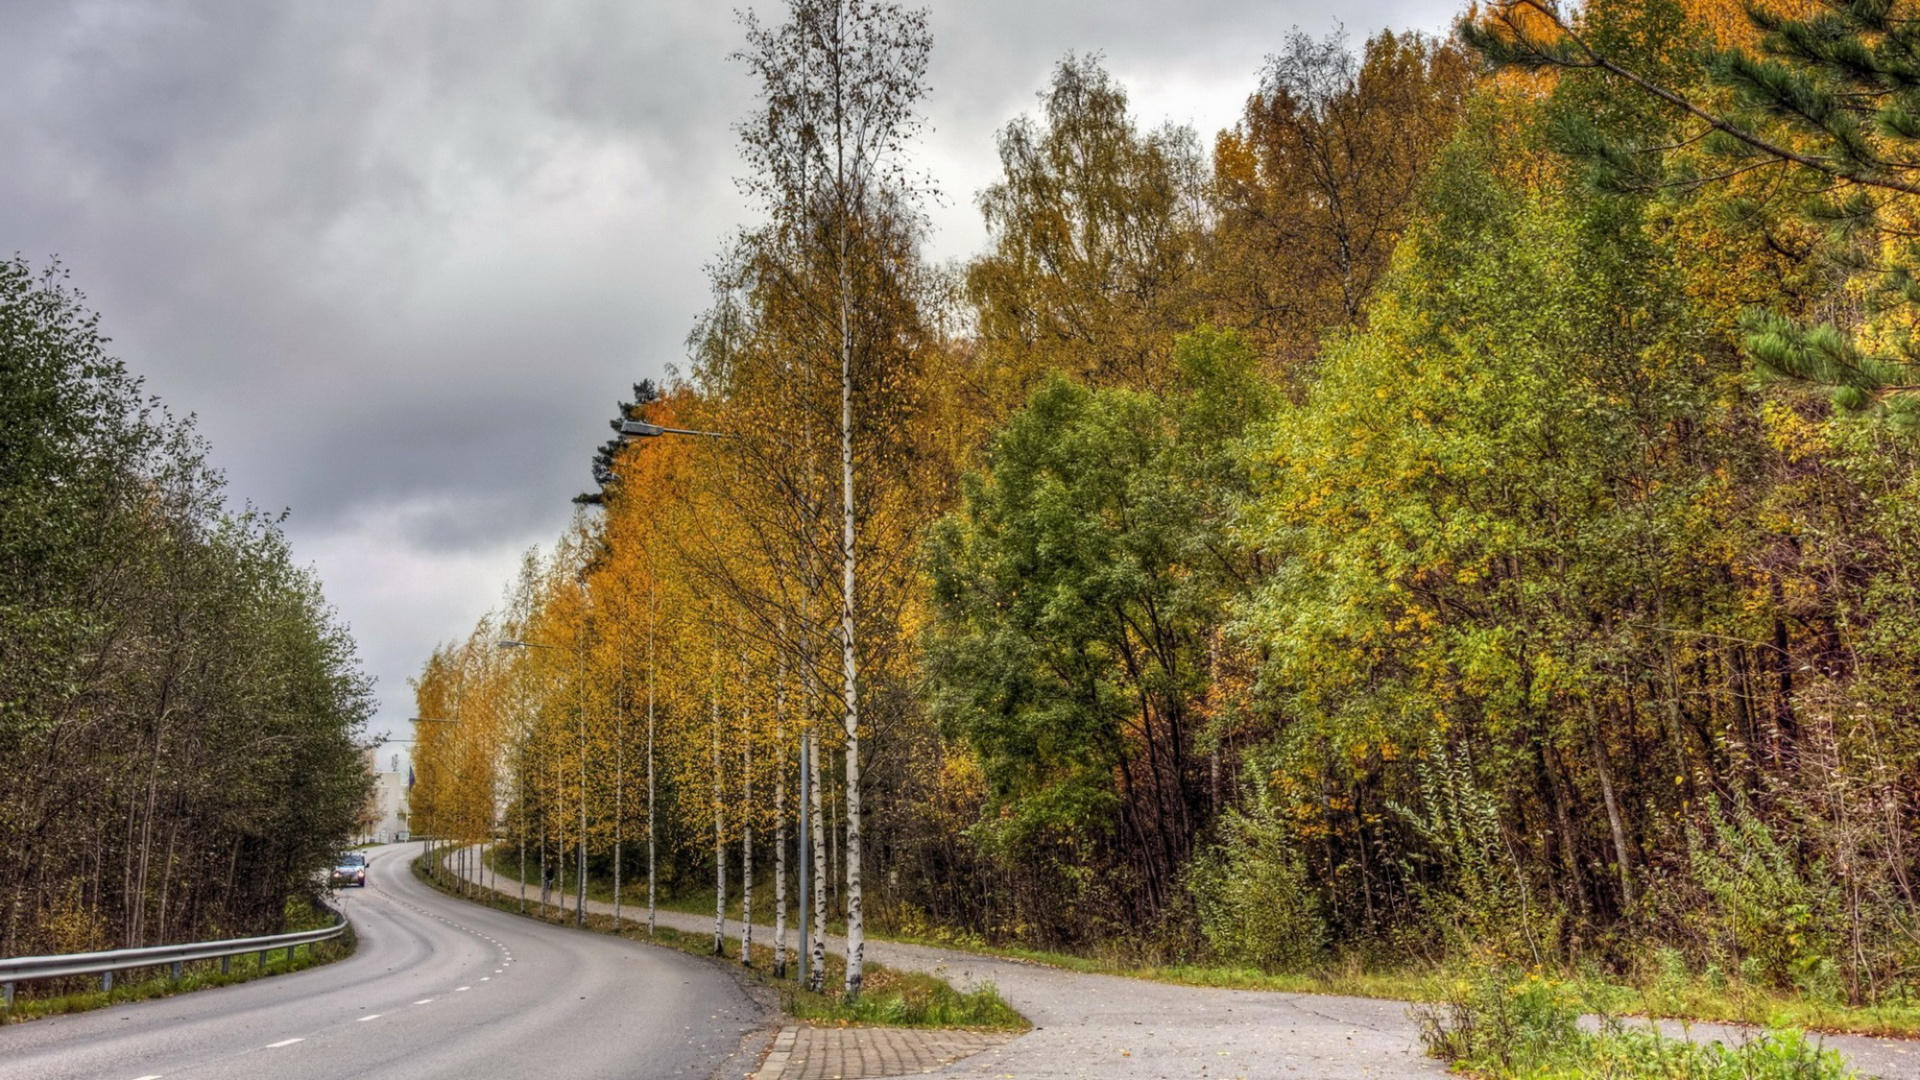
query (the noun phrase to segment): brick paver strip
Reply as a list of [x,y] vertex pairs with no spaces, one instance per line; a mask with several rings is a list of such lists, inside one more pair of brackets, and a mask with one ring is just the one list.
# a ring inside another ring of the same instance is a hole
[[[1309,994],[1227,990],[1080,973],[964,952],[868,939],[866,958],[897,970],[932,972],[963,988],[990,982],[1035,1025],[1033,1032],[934,1067],[936,1076],[1031,1080],[1156,1080],[1173,1077],[1215,1080],[1407,1080],[1448,1075],[1443,1064],[1425,1056],[1405,1002]],[[1862,1076],[1920,1080],[1920,1042],[1830,1034],[1824,1044],[1845,1054]],[[711,933],[713,917],[660,911],[658,922],[686,932]],[[1744,1030],[1705,1023],[1692,1025],[1686,1037],[1739,1041]],[[840,1051],[843,1064],[880,1058],[879,1048]],[[628,904],[622,915],[643,922],[645,910]],[[611,914],[611,904],[589,901],[592,913]],[[756,941],[771,941],[771,930],[756,927]],[[517,896],[517,884],[499,891]]]
[[863,1080],[867,1078],[902,1077],[928,1073],[1011,1039],[1009,1034],[965,1031],[879,1028],[819,1028],[802,1025],[783,1028],[754,1080]]

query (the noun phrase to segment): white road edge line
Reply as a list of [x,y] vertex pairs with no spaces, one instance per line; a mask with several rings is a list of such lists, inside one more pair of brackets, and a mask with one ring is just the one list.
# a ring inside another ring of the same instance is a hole
[[270,1044],[265,1048],[278,1048],[283,1047],[304,1041],[304,1037],[294,1037]]

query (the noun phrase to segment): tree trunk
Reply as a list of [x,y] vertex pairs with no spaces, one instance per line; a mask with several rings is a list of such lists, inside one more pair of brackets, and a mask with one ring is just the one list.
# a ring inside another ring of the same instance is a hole
[[654,936],[656,929],[656,858],[657,852],[656,829],[655,718],[655,644],[657,600],[657,580],[650,535],[648,550],[649,568],[648,586],[647,703],[647,929],[649,937]]
[[724,956],[725,907],[727,894],[725,869],[727,860],[723,816],[724,791],[722,781],[719,726],[719,702],[716,694],[712,699],[711,711],[712,745],[711,761],[713,772],[713,812],[715,833],[716,897],[716,916],[713,944],[713,955]]
[[786,858],[787,832],[785,814],[786,790],[784,748],[784,713],[787,672],[785,654],[781,654],[778,669],[775,702],[775,726],[774,739],[776,764],[774,803],[774,865],[775,904],[773,955],[773,974],[775,978],[784,978],[786,971],[787,943],[786,924],[787,911]]
[[754,874],[752,813],[753,803],[751,736],[743,742],[742,867],[742,883],[743,895],[741,961],[744,965],[751,966]]
[[621,681],[623,689],[615,709],[616,732],[615,737],[616,763],[615,801],[613,821],[613,840],[612,897],[614,930],[617,935],[621,927],[623,835],[624,747],[624,711],[628,701],[625,695],[625,649],[621,653],[622,660]]
[[812,833],[813,878],[812,883],[813,920],[811,949],[810,988],[818,992],[824,985],[826,906],[826,849],[822,811],[820,748],[818,733],[809,733],[810,828]]
[[1624,913],[1630,917],[1636,902],[1635,891],[1628,845],[1597,711],[1589,697],[1586,703],[1589,722],[1589,731],[1596,773],[1600,782],[1615,853],[1617,873],[1621,885]]

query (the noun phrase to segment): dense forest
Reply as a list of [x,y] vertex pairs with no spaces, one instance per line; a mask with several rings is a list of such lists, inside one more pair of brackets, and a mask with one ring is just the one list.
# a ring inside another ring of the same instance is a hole
[[107,350],[97,322],[57,267],[38,272],[17,258],[0,262],[0,956],[30,955],[159,944],[279,931],[289,899],[315,894],[320,873],[357,832],[372,780],[360,743],[372,700],[347,633],[327,607],[312,574],[294,563],[275,516],[226,506],[222,483],[189,423],[173,418]]
[[[1002,176],[977,197],[990,242],[962,268],[928,265],[912,147],[930,40],[923,16],[881,3],[796,1],[781,27],[749,23],[742,57],[763,93],[740,130],[762,216],[724,248],[684,366],[620,404],[577,522],[550,552],[530,555],[503,608],[428,660],[417,682],[422,728],[415,827],[473,838],[503,833],[551,866],[586,848],[592,872],[680,895],[716,888],[786,919],[796,901],[860,928],[1283,970],[1481,955],[1623,972],[1664,951],[1747,982],[1859,1002],[1909,992],[1919,958],[1920,370],[1913,362],[1920,171],[1920,11],[1901,1],[1784,0],[1752,13],[1723,0],[1498,3],[1469,12],[1448,39],[1405,33],[1280,40],[1229,131],[1143,125],[1098,55],[1069,55],[997,140]],[[798,750],[813,754],[814,896],[793,892]]]

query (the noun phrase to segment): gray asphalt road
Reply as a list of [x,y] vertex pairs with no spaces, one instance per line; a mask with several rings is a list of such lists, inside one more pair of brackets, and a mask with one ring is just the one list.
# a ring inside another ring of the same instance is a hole
[[244,984],[0,1028],[0,1080],[190,1080],[369,1077],[480,1080],[707,1077],[723,1067],[768,1017],[728,974],[711,964],[676,952],[547,925],[447,898],[414,880],[406,864],[417,844],[374,849],[367,888],[347,890],[345,903],[361,943],[354,957],[330,965]]

